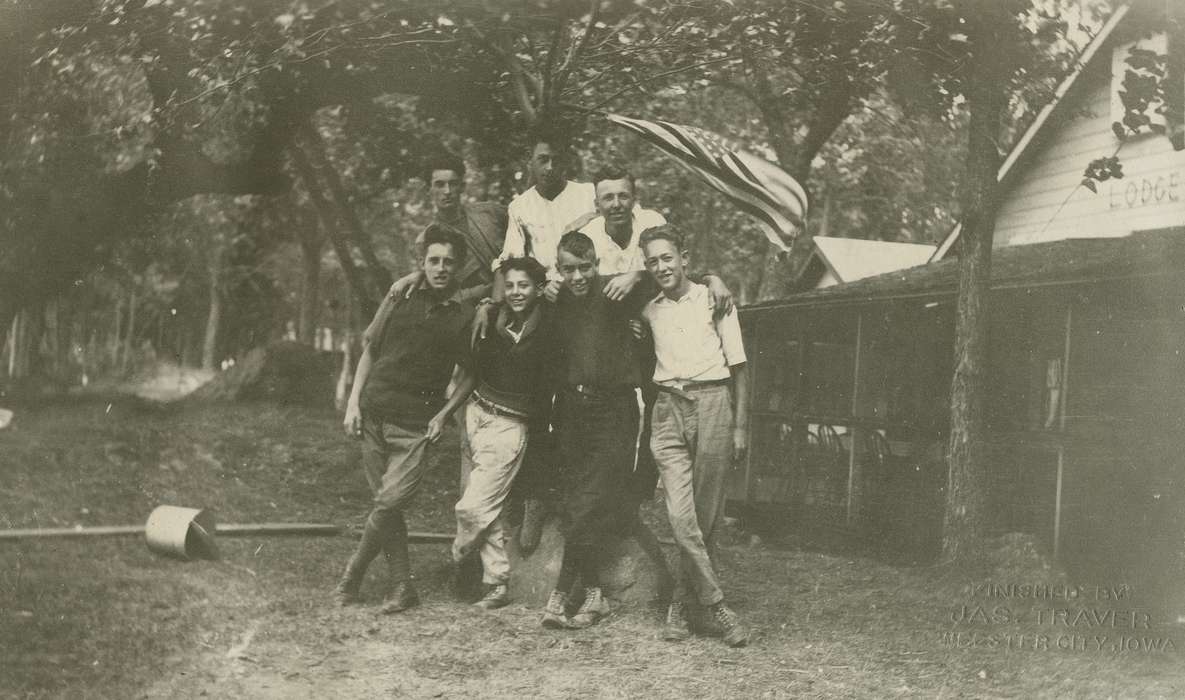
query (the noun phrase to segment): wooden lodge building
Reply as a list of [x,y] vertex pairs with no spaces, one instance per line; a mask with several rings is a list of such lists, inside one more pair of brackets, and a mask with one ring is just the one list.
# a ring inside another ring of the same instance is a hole
[[[1111,125],[1123,117],[1117,94],[1132,43],[1165,53],[1165,34],[1143,13],[1121,5],[1088,47],[1080,62],[1004,161],[998,174],[1002,189],[992,266],[988,418],[991,452],[989,510],[993,532],[1029,532],[1072,570],[1122,577],[1179,556],[1185,537],[1185,186],[1185,155],[1163,134],[1129,137],[1119,151],[1125,177],[1100,183],[1097,194],[1080,185],[1088,161],[1115,153],[1119,143]],[[742,308],[752,380],[749,462],[732,484],[732,497],[752,509],[790,515],[802,528],[824,527],[873,540],[879,548],[936,553],[941,533],[958,279],[956,229],[927,263]]]

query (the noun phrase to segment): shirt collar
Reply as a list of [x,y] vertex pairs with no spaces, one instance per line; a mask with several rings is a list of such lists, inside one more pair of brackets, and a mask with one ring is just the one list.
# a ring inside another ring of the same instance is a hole
[[538,325],[541,313],[540,301],[536,302],[524,323],[517,341],[509,331],[509,326],[512,314],[508,306],[501,306],[495,324],[497,331],[505,337],[515,342],[521,342],[521,339],[529,336],[535,329]]
[[677,300],[672,299],[664,293],[660,292],[654,301],[659,304],[674,304],[689,303],[699,298],[702,292],[707,290],[705,286],[692,281],[687,293]]
[[462,300],[461,295],[461,290],[458,286],[448,298],[440,299],[437,292],[429,285],[426,280],[422,280],[417,288],[417,295],[426,297],[430,301],[433,306],[442,306],[452,304],[460,304]]

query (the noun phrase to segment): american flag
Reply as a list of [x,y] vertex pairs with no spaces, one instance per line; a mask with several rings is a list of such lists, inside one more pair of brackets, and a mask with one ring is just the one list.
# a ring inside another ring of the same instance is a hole
[[662,121],[648,121],[608,113],[610,121],[635,133],[658,148],[722,193],[760,223],[771,243],[784,251],[789,251],[791,243],[803,227],[807,211],[807,195],[799,183],[777,165],[766,159],[730,145],[718,135],[693,126],[684,126]]

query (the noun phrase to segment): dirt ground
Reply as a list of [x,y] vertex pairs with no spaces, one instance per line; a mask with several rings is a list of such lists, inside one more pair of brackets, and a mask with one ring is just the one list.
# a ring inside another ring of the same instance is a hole
[[[892,566],[868,558],[822,554],[768,537],[762,544],[735,535],[721,551],[722,582],[737,611],[755,628],[752,646],[734,650],[709,637],[672,645],[658,640],[659,612],[646,606],[622,606],[591,631],[557,632],[540,628],[537,611],[518,604],[487,614],[454,601],[447,591],[447,547],[428,544],[413,547],[413,565],[424,606],[389,618],[374,613],[386,580],[377,566],[364,586],[365,606],[333,608],[327,596],[354,541],[344,537],[223,539],[220,562],[181,562],[154,556],[137,538],[0,542],[0,697],[135,698],[594,697],[617,698],[992,697],[1185,697],[1185,631],[1168,613],[1144,606],[1138,596],[1104,601],[1085,583],[1075,599],[988,598],[983,583],[1075,584],[1023,562],[987,562],[977,571]],[[211,507],[221,522],[320,521],[355,526],[368,504],[355,444],[340,435],[334,413],[257,404],[156,407],[139,401],[91,398],[17,408],[14,424],[0,432],[0,528],[140,523],[158,503]],[[454,466],[442,456],[410,517],[412,530],[447,532],[456,491]]]

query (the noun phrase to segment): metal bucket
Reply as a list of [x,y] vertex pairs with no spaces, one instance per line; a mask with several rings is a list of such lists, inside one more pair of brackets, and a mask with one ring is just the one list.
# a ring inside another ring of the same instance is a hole
[[145,527],[145,536],[149,549],[157,553],[184,559],[217,559],[218,551],[214,538],[216,524],[211,514],[205,510],[165,505],[152,510]]

